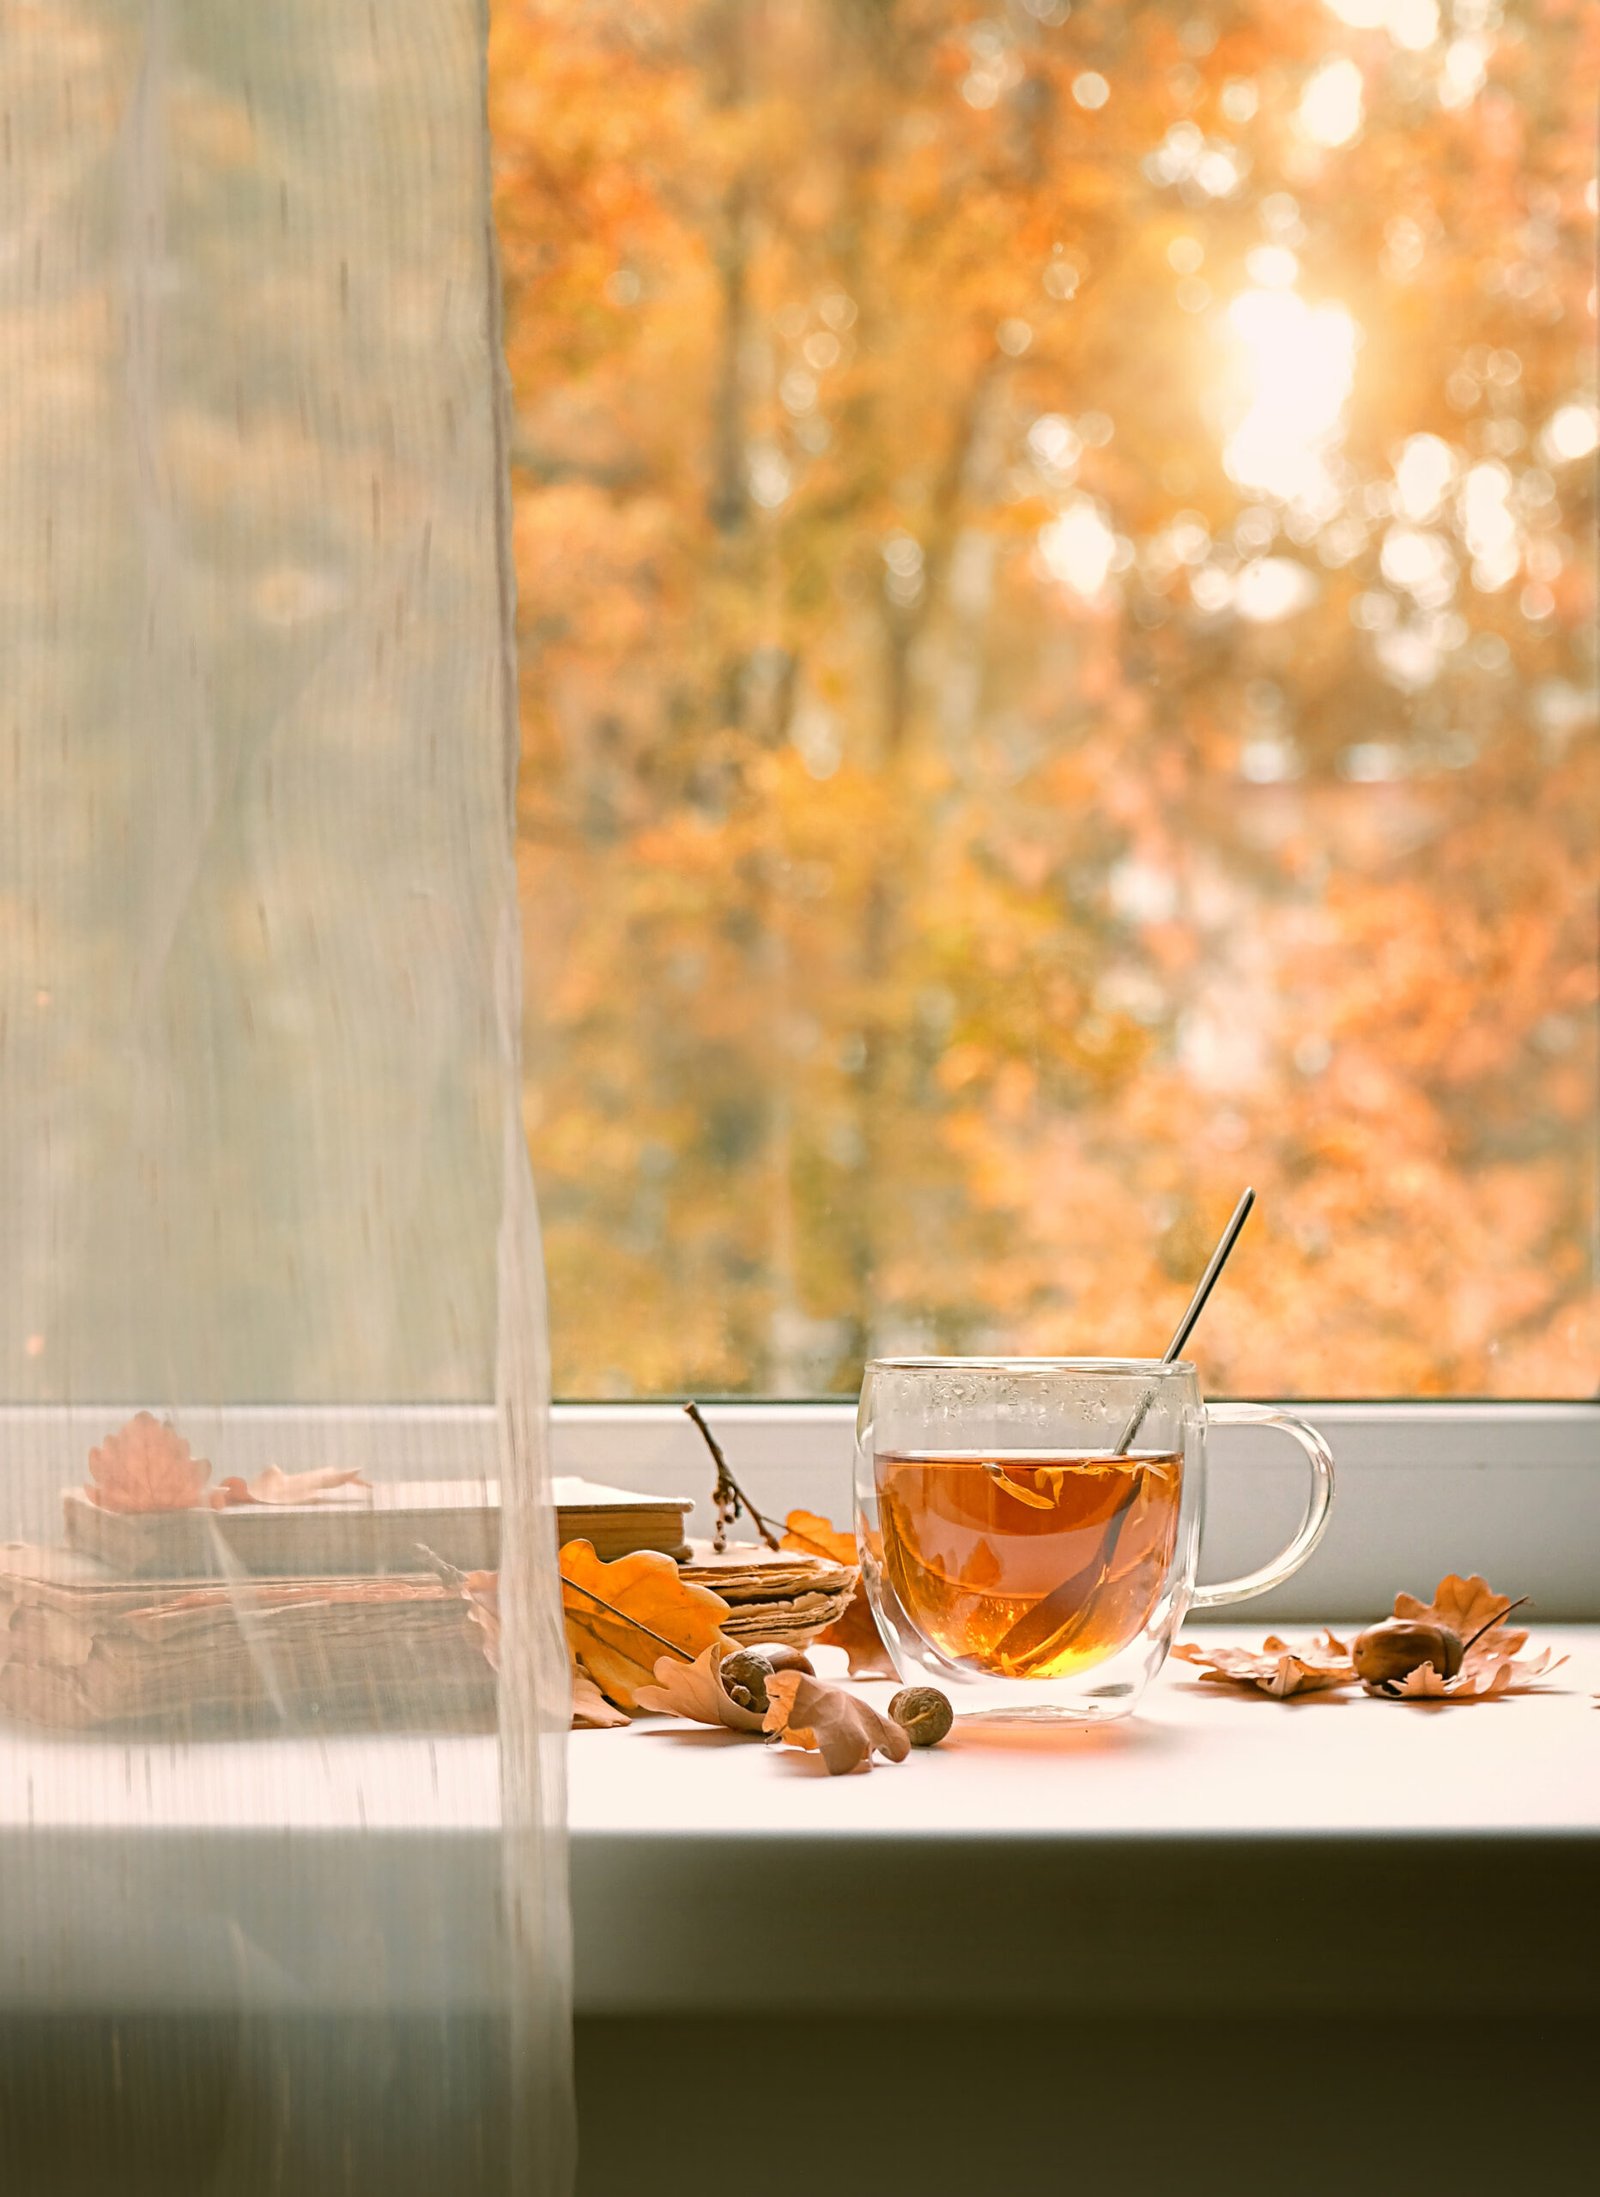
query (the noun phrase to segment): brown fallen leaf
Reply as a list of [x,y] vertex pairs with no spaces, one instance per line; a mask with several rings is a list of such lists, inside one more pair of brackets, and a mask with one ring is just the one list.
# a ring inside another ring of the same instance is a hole
[[145,1513],[191,1508],[199,1504],[211,1470],[209,1461],[192,1457],[189,1443],[148,1411],[141,1411],[89,1453],[89,1470],[93,1484],[84,1487],[88,1500],[105,1510],[126,1513]]
[[1267,1637],[1260,1651],[1180,1642],[1171,1652],[1175,1658],[1200,1668],[1202,1683],[1250,1686],[1281,1700],[1312,1692],[1333,1690],[1355,1682],[1356,1676],[1348,1645],[1328,1631],[1307,1646],[1297,1649],[1275,1634]]
[[1521,1659],[1508,1655],[1484,1663],[1475,1663],[1469,1650],[1468,1660],[1454,1677],[1448,1679],[1427,1663],[1418,1667],[1401,1679],[1366,1688],[1369,1693],[1392,1699],[1469,1701],[1536,1690],[1538,1681],[1567,1661],[1547,1648],[1531,1658]]
[[854,1535],[841,1532],[822,1516],[805,1510],[795,1510],[787,1514],[780,1547],[829,1559],[854,1568],[858,1561]]
[[[814,1636],[816,1644],[838,1646],[846,1651],[851,1677],[898,1676],[874,1619],[862,1579],[858,1576],[851,1599],[841,1616]],[[828,1557],[855,1567],[858,1561],[855,1537],[839,1532],[825,1517],[801,1509],[787,1514],[782,1548]]]
[[757,1735],[764,1730],[763,1715],[732,1700],[723,1688],[719,1674],[724,1658],[737,1650],[721,1640],[713,1640],[691,1664],[663,1655],[655,1664],[655,1684],[637,1688],[636,1698],[639,1708],[674,1715],[701,1723]]
[[842,1774],[869,1763],[875,1751],[892,1761],[902,1761],[910,1752],[911,1742],[905,1730],[850,1693],[797,1671],[776,1672],[767,1682],[769,1707],[763,1720],[763,1730],[789,1744],[819,1753],[830,1776]]
[[593,1681],[576,1668],[572,1675],[571,1729],[606,1729],[626,1726],[632,1721],[627,1713],[608,1702]]
[[690,1661],[721,1636],[729,1605],[711,1590],[685,1582],[672,1558],[653,1552],[637,1552],[605,1564],[588,1541],[575,1540],[562,1545],[559,1558],[563,1584],[563,1611],[569,1646],[576,1662],[613,1704],[631,1712],[638,1704],[638,1688],[652,1684],[663,1648],[679,1648]]
[[1471,1701],[1529,1691],[1567,1659],[1546,1651],[1518,1660],[1529,1636],[1525,1628],[1507,1628],[1502,1619],[1514,1605],[1512,1598],[1495,1593],[1481,1576],[1448,1575],[1440,1581],[1429,1604],[1405,1592],[1395,1596],[1393,1617],[1446,1627],[1465,1643],[1461,1669],[1448,1678],[1427,1663],[1399,1678],[1365,1686],[1370,1694],[1396,1700]]
[[314,1501],[321,1495],[343,1487],[369,1488],[358,1468],[322,1467],[287,1475],[279,1466],[268,1466],[249,1483],[237,1476],[226,1476],[208,1498],[212,1508],[223,1508],[250,1505],[296,1505]]
[[[1480,1575],[1463,1578],[1452,1573],[1440,1581],[1430,1604],[1404,1592],[1396,1596],[1392,1613],[1393,1617],[1442,1625],[1455,1632],[1464,1643],[1480,1632],[1486,1638],[1500,1629],[1500,1622],[1513,1605],[1511,1597],[1495,1593]],[[1525,1632],[1518,1634],[1518,1644],[1527,1637]]]

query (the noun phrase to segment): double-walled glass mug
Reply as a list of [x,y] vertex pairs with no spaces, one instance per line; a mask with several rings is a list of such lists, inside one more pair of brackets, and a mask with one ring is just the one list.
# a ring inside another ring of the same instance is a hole
[[[1250,1404],[1204,1404],[1192,1364],[1134,1360],[885,1358],[866,1368],[857,1425],[857,1529],[867,1593],[902,1683],[938,1685],[960,1713],[1103,1720],[1129,1714],[1164,1658],[1187,1611],[1245,1600],[1282,1582],[1308,1558],[1325,1529],[1332,1493],[1332,1459],[1319,1434],[1288,1412]],[[1208,1429],[1246,1424],[1277,1427],[1298,1445],[1311,1469],[1305,1519],[1282,1554],[1252,1573],[1208,1587],[1195,1583]]]

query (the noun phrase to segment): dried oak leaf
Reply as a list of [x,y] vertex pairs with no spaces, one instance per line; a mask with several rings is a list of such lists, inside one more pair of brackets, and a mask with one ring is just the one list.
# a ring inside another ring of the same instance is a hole
[[801,1553],[820,1556],[854,1568],[857,1562],[856,1544],[853,1535],[841,1532],[822,1516],[805,1510],[796,1510],[786,1514],[784,1535],[779,1546]]
[[[564,1617],[569,1647],[577,1663],[612,1703],[631,1712],[638,1704],[638,1688],[652,1684],[663,1641],[678,1646],[692,1659],[719,1637],[730,1605],[708,1589],[685,1582],[672,1558],[653,1552],[636,1552],[606,1564],[586,1539],[565,1542],[560,1551]],[[599,1602],[583,1592],[591,1587]]]
[[909,1755],[911,1743],[905,1730],[853,1695],[798,1671],[776,1672],[767,1682],[769,1706],[762,1723],[767,1733],[797,1747],[819,1752],[829,1775],[839,1775],[869,1764],[874,1751],[895,1762]]
[[593,1680],[575,1668],[572,1675],[571,1729],[603,1729],[627,1726],[631,1721],[629,1715],[606,1700]]
[[1474,1700],[1535,1690],[1538,1681],[1567,1661],[1547,1649],[1532,1657],[1520,1660],[1509,1654],[1479,1664],[1470,1650],[1460,1672],[1448,1679],[1427,1663],[1408,1673],[1404,1679],[1366,1688],[1369,1692],[1400,1700]]
[[[1392,1613],[1393,1617],[1441,1625],[1455,1632],[1464,1643],[1481,1631],[1486,1639],[1501,1630],[1500,1621],[1512,1606],[1512,1597],[1496,1594],[1479,1574],[1463,1578],[1452,1573],[1440,1581],[1430,1604],[1404,1592],[1396,1596]],[[1524,1631],[1518,1634],[1517,1645],[1527,1638]]]
[[88,1460],[92,1483],[84,1488],[89,1501],[106,1510],[127,1513],[145,1513],[193,1508],[199,1504],[211,1470],[208,1460],[193,1458],[187,1441],[147,1411],[141,1411],[91,1452]]
[[735,1649],[720,1639],[712,1641],[691,1664],[663,1655],[655,1664],[655,1684],[636,1689],[638,1707],[751,1734],[763,1732],[763,1715],[732,1700],[723,1687],[719,1674],[722,1660]]
[[259,1505],[284,1506],[308,1503],[335,1489],[350,1486],[363,1490],[369,1487],[358,1468],[321,1467],[288,1475],[276,1465],[267,1467],[249,1483],[237,1476],[227,1476],[208,1499],[213,1508]]
[[1202,1683],[1250,1686],[1276,1698],[1333,1690],[1355,1682],[1356,1676],[1348,1645],[1328,1630],[1309,1645],[1297,1648],[1276,1635],[1267,1636],[1260,1651],[1182,1643],[1172,1650],[1173,1657],[1200,1668]]
[[1430,1604],[1406,1593],[1396,1595],[1392,1615],[1446,1627],[1467,1643],[1460,1671],[1448,1678],[1426,1663],[1400,1679],[1366,1687],[1369,1693],[1399,1700],[1477,1700],[1527,1691],[1566,1660],[1549,1650],[1519,1661],[1518,1654],[1528,1639],[1527,1629],[1506,1627],[1501,1620],[1513,1606],[1512,1598],[1495,1593],[1479,1574],[1466,1578],[1451,1573],[1441,1580]]
[[[815,1635],[816,1644],[838,1646],[846,1651],[851,1677],[898,1676],[877,1626],[859,1574],[851,1599],[839,1618]],[[823,1516],[798,1509],[787,1514],[781,1548],[821,1556],[855,1567],[859,1561],[854,1537],[838,1531]]]

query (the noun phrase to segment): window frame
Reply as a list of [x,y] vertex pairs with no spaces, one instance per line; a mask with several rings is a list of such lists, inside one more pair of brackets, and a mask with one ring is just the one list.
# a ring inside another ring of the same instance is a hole
[[[1289,1400],[1282,1407],[1310,1421],[1326,1435],[1335,1459],[1336,1495],[1328,1534],[1302,1573],[1234,1613],[1238,1621],[1359,1616],[1387,1607],[1396,1591],[1429,1589],[1446,1571],[1481,1571],[1509,1592],[1526,1593],[1543,1621],[1600,1618],[1600,1399],[1530,1402]],[[844,1523],[850,1516],[854,1413],[852,1402],[775,1402],[738,1398],[704,1406],[747,1493],[770,1515],[804,1504]],[[1234,1576],[1261,1561],[1293,1532],[1304,1482],[1297,1453],[1272,1432],[1232,1428],[1211,1436],[1207,1523],[1200,1564],[1203,1579]],[[552,1415],[554,1469],[659,1492],[700,1492],[709,1486],[709,1467],[699,1440],[676,1403],[556,1403]],[[701,1504],[692,1530],[708,1531],[709,1511]]]

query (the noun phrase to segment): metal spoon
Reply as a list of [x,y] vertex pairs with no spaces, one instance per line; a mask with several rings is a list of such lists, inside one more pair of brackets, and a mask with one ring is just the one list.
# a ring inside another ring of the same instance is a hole
[[[1242,1194],[1160,1362],[1165,1366],[1179,1358],[1236,1243],[1255,1201],[1254,1188],[1247,1187]],[[1122,1435],[1115,1454],[1122,1455],[1128,1452],[1154,1399],[1155,1390],[1151,1388],[1140,1402]]]
[[[1140,1478],[1135,1473],[1120,1509],[1108,1521],[1093,1559],[1014,1623],[996,1645],[994,1653],[1003,1669],[1009,1666],[1013,1675],[1027,1675],[1027,1666],[1064,1654],[1096,1610],[1096,1593],[1108,1577],[1121,1535],[1140,1491]],[[1245,1189],[1177,1327],[1161,1363],[1167,1365],[1179,1357],[1236,1242],[1254,1203],[1254,1190]],[[1124,1430],[1114,1456],[1127,1456],[1156,1394],[1154,1386],[1147,1391]]]

